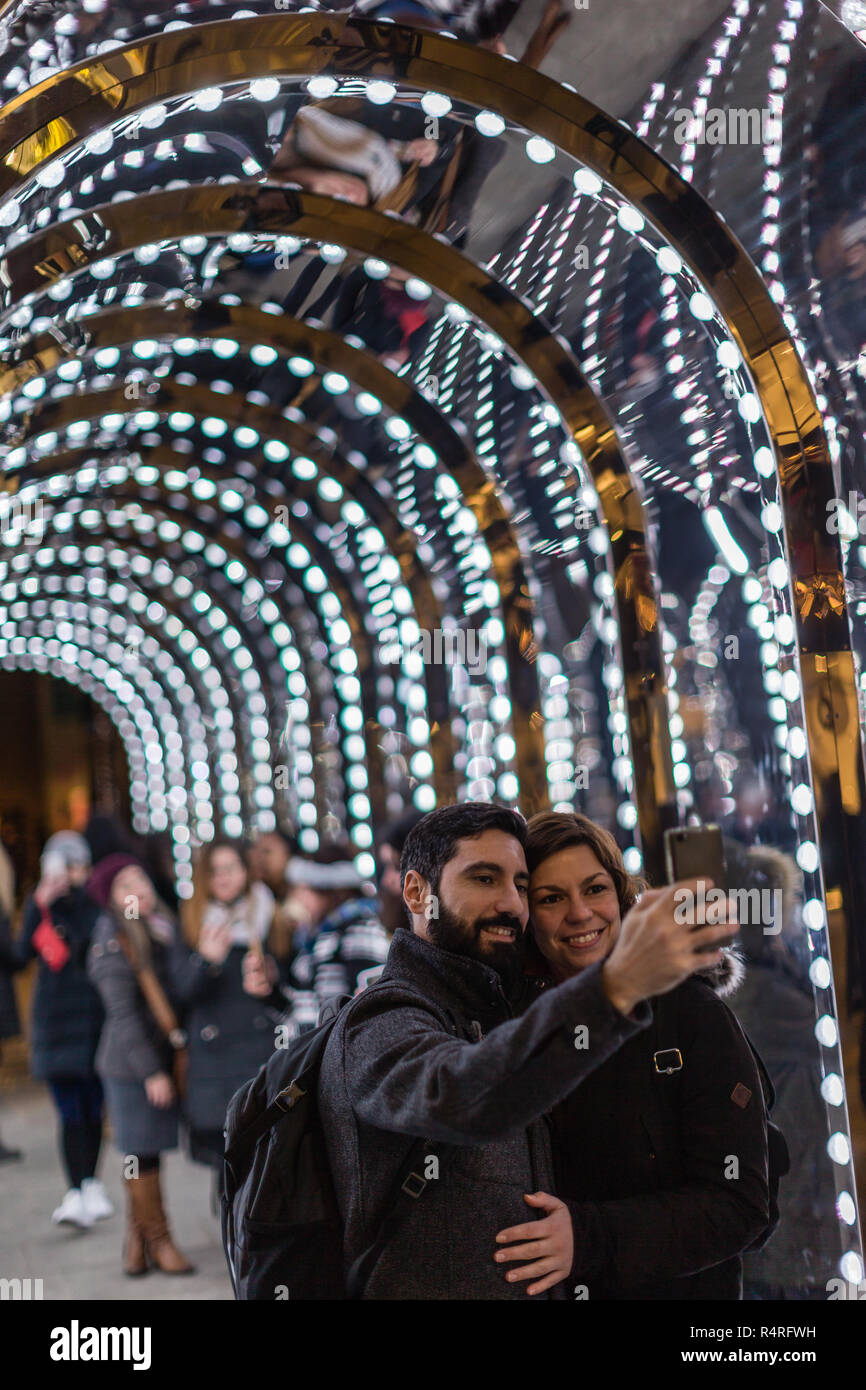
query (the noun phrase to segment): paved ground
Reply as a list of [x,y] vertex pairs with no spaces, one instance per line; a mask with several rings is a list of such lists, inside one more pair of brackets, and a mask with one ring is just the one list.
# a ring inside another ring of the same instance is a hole
[[124,1278],[121,1267],[122,1231],[120,1157],[106,1139],[101,1162],[101,1175],[118,1214],[85,1231],[51,1225],[50,1214],[66,1190],[56,1149],[55,1112],[45,1089],[35,1083],[26,1083],[0,1094],[0,1131],[6,1144],[24,1151],[24,1161],[0,1165],[0,1278],[42,1278],[44,1300],[231,1300],[232,1294],[223,1258],[217,1218],[209,1210],[209,1172],[176,1153],[164,1158],[164,1190],[177,1242],[198,1271],[194,1276],[172,1278],[153,1272],[140,1279]]

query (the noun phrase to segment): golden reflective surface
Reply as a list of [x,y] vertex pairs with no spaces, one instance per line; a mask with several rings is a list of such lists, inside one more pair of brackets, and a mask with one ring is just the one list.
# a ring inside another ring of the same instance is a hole
[[[651,882],[663,881],[662,832],[691,814],[719,822],[756,862],[775,845],[811,909],[774,940],[751,941],[743,1018],[764,1049],[789,1036],[770,1069],[808,1058],[785,1097],[810,1136],[797,1160],[809,1201],[759,1278],[766,1287],[809,1281],[835,1240],[819,1216],[848,1179],[826,1162],[824,1125],[846,1126],[817,1087],[837,1063],[826,1048],[817,1067],[813,1010],[833,1012],[811,967],[831,954],[839,1000],[861,1007],[866,903],[862,710],[864,548],[858,545],[864,409],[859,364],[865,234],[859,223],[857,63],[816,3],[798,15],[782,3],[765,7],[741,36],[767,63],[738,66],[741,21],[733,12],[654,84],[623,122],[529,66],[550,51],[540,39],[514,63],[476,44],[344,14],[266,14],[135,36],[124,48],[77,57],[0,107],[0,272],[1,392],[16,405],[5,419],[6,484],[17,498],[67,478],[51,501],[83,558],[114,531],[133,543],[137,485],[155,469],[153,512],[179,528],[140,540],[186,575],[193,568],[181,545],[200,498],[216,498],[206,535],[219,538],[222,492],[272,513],[280,486],[302,545],[349,628],[361,693],[342,696],[333,615],[316,614],[326,659],[301,639],[315,749],[317,814],[336,825],[351,799],[340,783],[354,767],[334,730],[353,702],[361,711],[372,821],[416,796],[494,795],[527,809],[575,804],[609,824]],[[491,649],[482,672],[468,649],[451,663],[382,660],[381,632],[402,634],[395,592],[424,634],[483,629]],[[677,138],[681,112],[733,102],[786,122],[780,147],[759,119],[749,149]],[[288,541],[229,518],[225,549],[266,588],[269,560]],[[364,506],[365,518],[340,535],[331,483]],[[376,570],[364,536],[374,524],[397,568]],[[251,659],[278,694],[280,675],[265,644]],[[173,502],[169,475],[188,471],[191,498]],[[290,606],[295,628],[317,592],[299,590]],[[287,448],[278,465],[258,458],[266,438]],[[859,1089],[849,1048],[848,1107]],[[794,83],[795,58],[816,80]],[[105,525],[88,516],[97,493]],[[205,433],[215,414],[228,432]],[[848,521],[830,524],[841,499]]]

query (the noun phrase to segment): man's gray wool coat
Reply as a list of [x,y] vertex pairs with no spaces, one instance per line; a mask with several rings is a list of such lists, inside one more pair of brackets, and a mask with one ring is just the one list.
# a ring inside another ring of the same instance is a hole
[[[402,1224],[372,1269],[363,1296],[368,1299],[527,1299],[527,1283],[506,1282],[508,1266],[494,1262],[497,1231],[532,1220],[538,1212],[524,1201],[524,1194],[555,1189],[546,1114],[623,1043],[651,1021],[651,1009],[642,1003],[630,1018],[618,1013],[602,990],[600,965],[545,993],[517,1018],[496,971],[477,961],[442,950],[404,928],[396,931],[382,978],[343,1010],[328,1041],[319,1081],[319,1109],[344,1224],[346,1269],[375,1239],[396,1178],[419,1137],[429,1140],[440,1170],[415,1201],[405,1202]],[[570,1297],[563,1284],[542,1297]]]

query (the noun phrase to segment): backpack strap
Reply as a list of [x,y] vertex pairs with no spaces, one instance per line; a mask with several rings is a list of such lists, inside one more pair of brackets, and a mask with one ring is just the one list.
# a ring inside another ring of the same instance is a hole
[[423,1174],[426,1159],[434,1155],[433,1147],[429,1141],[422,1139],[413,1144],[408,1156],[399,1170],[390,1191],[385,1215],[373,1241],[353,1262],[346,1279],[346,1293],[349,1300],[360,1299],[375,1265],[387,1246],[392,1241],[407,1217],[412,1205],[423,1193],[430,1181]]
[[[372,1242],[353,1262],[346,1279],[346,1290],[349,1301],[360,1299],[376,1264],[401,1227],[412,1208],[412,1203],[422,1196],[430,1181],[424,1175],[425,1162],[430,1156],[439,1158],[433,1143],[425,1138],[414,1143],[398,1171],[389,1193],[384,1216]],[[393,981],[376,981],[363,994],[378,990],[380,985],[393,989]],[[431,1001],[410,986],[406,986],[406,993],[422,999],[426,1004]],[[436,1005],[445,1014],[457,1035],[457,1021],[450,1012]]]
[[224,1156],[225,1162],[231,1165],[235,1158],[239,1149],[254,1146],[274,1125],[306,1092],[293,1080],[289,1086],[285,1087],[262,1112],[255,1121],[244,1127],[237,1137],[236,1143],[226,1150]]

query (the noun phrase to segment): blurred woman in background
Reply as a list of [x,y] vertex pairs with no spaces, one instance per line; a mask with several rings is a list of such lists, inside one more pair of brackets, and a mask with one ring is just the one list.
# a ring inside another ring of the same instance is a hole
[[32,1076],[47,1082],[59,1115],[60,1151],[69,1186],[62,1201],[52,1214],[52,1222],[85,1227],[113,1214],[114,1209],[96,1173],[102,1138],[103,1091],[95,1066],[95,1056],[104,1017],[101,1001],[87,974],[86,959],[99,909],[84,889],[91,863],[88,843],[77,832],[60,831],[46,842],[41,859],[41,878],[31,898],[24,904],[22,933],[0,955],[0,963],[9,971],[23,970],[34,958],[40,960],[32,1003],[30,1047]]
[[[192,1273],[194,1269],[175,1244],[170,1233],[160,1185],[160,1154],[178,1147],[179,1108],[178,1086],[186,1039],[179,1025],[176,980],[190,968],[189,955],[167,910],[158,899],[151,881],[136,858],[120,853],[99,862],[88,883],[89,892],[104,909],[95,926],[89,960],[90,974],[102,997],[107,1017],[95,1061],[104,1085],[117,1148],[123,1154],[127,1204],[127,1227],[124,1248],[124,1272],[131,1276],[143,1275],[151,1264],[164,1273],[175,1275]],[[210,967],[199,957],[191,965],[203,972]]]
[[[190,1131],[190,1152],[193,1159],[220,1170],[224,1150],[223,1129],[228,1102],[240,1086],[256,1074],[272,1053],[278,1014],[243,989],[244,962],[249,955],[261,959],[266,951],[279,965],[288,948],[288,941],[280,942],[273,931],[275,898],[263,882],[250,882],[246,847],[240,841],[216,839],[202,849],[194,874],[194,892],[184,915],[184,934],[194,954],[191,968],[187,968],[181,991],[188,1011],[186,1023],[189,1045],[186,1112]],[[281,995],[275,996],[281,1009],[285,1006]],[[196,970],[196,958],[204,964]]]

